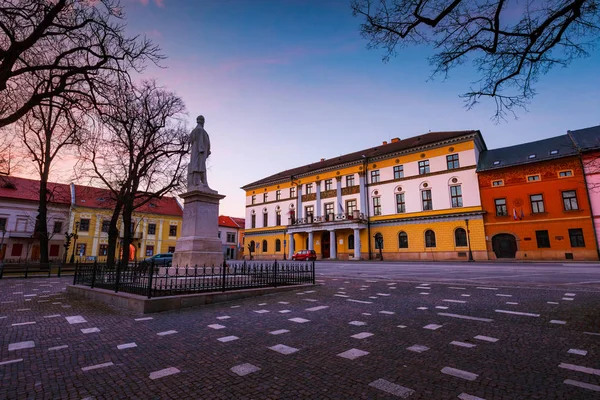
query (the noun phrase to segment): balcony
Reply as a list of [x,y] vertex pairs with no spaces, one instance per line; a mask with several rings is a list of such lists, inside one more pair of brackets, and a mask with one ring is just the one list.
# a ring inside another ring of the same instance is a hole
[[347,221],[350,222],[366,222],[367,216],[359,211],[355,211],[351,213],[343,213],[333,214],[333,213],[323,216],[319,217],[310,215],[305,218],[301,218],[294,221],[290,224],[295,226],[300,225],[313,225],[317,224],[338,223]]

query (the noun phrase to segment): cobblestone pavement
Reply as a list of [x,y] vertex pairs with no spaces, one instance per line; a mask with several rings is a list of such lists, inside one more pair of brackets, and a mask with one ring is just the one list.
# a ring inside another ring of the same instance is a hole
[[399,399],[600,399],[600,292],[459,285],[429,282],[411,283],[382,280],[323,277],[314,288],[165,313],[142,315],[87,302],[63,292],[70,278],[5,279],[0,281],[0,399]]

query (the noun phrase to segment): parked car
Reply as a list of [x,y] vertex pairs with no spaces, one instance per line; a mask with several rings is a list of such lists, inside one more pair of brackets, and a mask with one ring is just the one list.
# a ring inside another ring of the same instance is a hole
[[298,261],[302,260],[315,261],[317,257],[315,251],[313,250],[302,250],[295,252],[292,256],[292,260],[296,260]]
[[165,266],[170,267],[172,263],[173,253],[158,253],[153,256],[140,261],[139,265],[146,266],[151,265],[153,262],[155,266]]

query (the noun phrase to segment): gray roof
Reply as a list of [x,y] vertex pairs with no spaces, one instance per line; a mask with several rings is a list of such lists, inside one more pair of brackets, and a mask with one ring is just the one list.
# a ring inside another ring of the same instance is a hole
[[568,134],[571,138],[575,144],[582,152],[600,149],[600,126],[591,127],[577,130],[569,131],[568,130]]
[[559,136],[533,142],[526,143],[513,146],[484,151],[480,154],[477,171],[484,171],[532,163],[560,158],[570,156],[577,155],[578,151],[568,135]]

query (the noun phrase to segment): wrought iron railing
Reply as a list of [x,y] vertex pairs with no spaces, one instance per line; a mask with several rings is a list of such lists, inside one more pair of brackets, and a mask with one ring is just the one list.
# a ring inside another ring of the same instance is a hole
[[74,273],[76,265],[59,262],[42,263],[33,261],[29,262],[22,262],[18,263],[12,262],[5,262],[0,260],[0,279],[7,277],[19,278],[22,277],[26,278],[33,277],[46,277],[66,275],[71,275]]
[[362,213],[340,213],[336,214],[331,214],[318,217],[319,216],[311,216],[303,218],[296,219],[293,221],[293,225],[300,225],[321,223],[330,222],[355,221],[365,221],[367,217]]
[[228,291],[253,288],[270,287],[305,284],[315,284],[314,262],[278,261],[233,261],[229,260],[218,266],[173,267],[148,265],[113,267],[98,263],[78,265],[73,281],[73,285],[82,285],[146,296],[149,298],[176,295],[207,292]]

